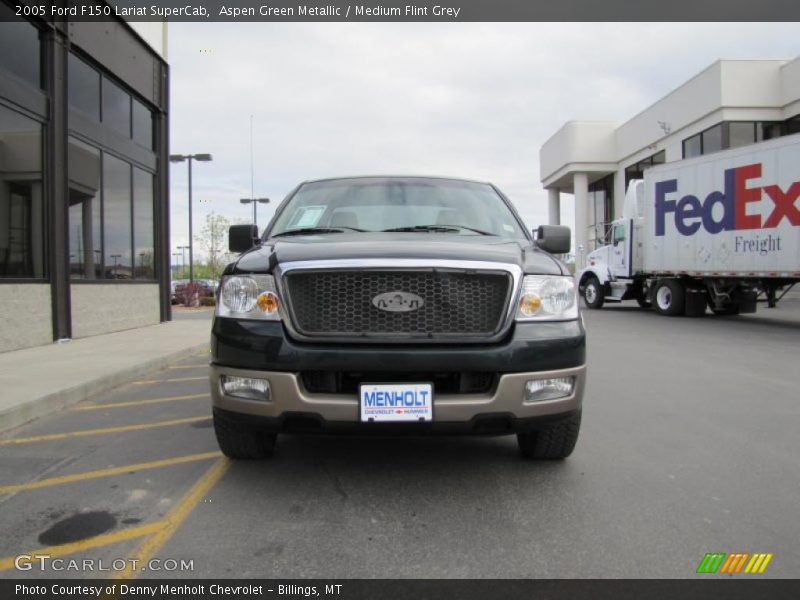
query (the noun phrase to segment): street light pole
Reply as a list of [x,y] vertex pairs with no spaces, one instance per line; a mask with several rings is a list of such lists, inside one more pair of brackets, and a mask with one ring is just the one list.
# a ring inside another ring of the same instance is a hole
[[189,230],[189,277],[190,283],[193,283],[193,229],[192,206],[192,166],[193,156],[189,154],[188,159],[188,208]]
[[268,204],[271,200],[268,198],[242,198],[239,203],[246,204],[253,203],[253,224],[257,226],[257,206],[259,203],[264,204]]
[[181,246],[177,249],[181,250],[182,260],[181,275],[183,280],[185,277],[185,271],[186,263],[185,250],[190,248],[190,246]]
[[169,156],[170,162],[176,163],[188,161],[188,193],[189,241],[189,275],[190,283],[193,283],[193,230],[192,207],[192,161],[195,160],[203,162],[209,162],[213,160],[212,154],[193,154],[187,155],[175,154]]

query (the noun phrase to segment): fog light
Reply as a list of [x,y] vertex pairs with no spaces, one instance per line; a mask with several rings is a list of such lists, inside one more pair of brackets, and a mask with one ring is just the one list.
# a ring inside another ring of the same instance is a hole
[[264,379],[248,378],[225,375],[221,375],[221,384],[224,394],[235,397],[252,400],[266,401],[270,400],[270,388],[269,381]]
[[556,399],[572,395],[574,387],[575,377],[562,377],[560,378],[529,380],[526,382],[524,394],[524,401],[529,402],[533,402]]

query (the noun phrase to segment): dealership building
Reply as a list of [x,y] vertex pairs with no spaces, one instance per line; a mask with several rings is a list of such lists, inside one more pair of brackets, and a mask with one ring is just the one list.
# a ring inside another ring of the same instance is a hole
[[540,149],[540,180],[548,192],[550,224],[560,224],[561,192],[573,195],[575,222],[567,224],[573,228],[575,239],[574,249],[577,268],[583,267],[586,255],[597,247],[606,244],[610,222],[621,216],[626,187],[632,179],[641,179],[645,170],[654,165],[681,160],[800,132],[800,58],[792,60],[719,60],[654,104],[623,124],[601,121],[571,121],[564,124]]
[[158,323],[170,319],[168,225],[168,66],[166,60],[166,25],[161,23],[85,22],[55,23],[17,18],[9,4],[0,1],[0,187],[0,352]]

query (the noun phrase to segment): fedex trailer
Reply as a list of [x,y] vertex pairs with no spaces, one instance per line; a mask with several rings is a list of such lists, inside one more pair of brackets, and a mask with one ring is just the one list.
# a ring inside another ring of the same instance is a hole
[[716,314],[754,313],[758,302],[765,302],[772,308],[800,278],[800,135],[792,135],[763,143],[653,167],[646,172],[643,180],[631,181],[626,195],[622,217],[612,223],[609,244],[588,254],[586,268],[579,273],[579,289],[588,308],[601,308],[605,302],[635,299],[643,308],[652,306],[659,314],[701,316],[709,309]]

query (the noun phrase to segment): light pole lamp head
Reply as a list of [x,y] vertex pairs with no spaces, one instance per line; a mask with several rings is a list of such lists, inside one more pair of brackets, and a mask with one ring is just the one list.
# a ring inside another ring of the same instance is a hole
[[204,153],[202,154],[194,154],[193,156],[194,160],[204,162],[209,162],[213,160],[212,154]]
[[187,158],[187,156],[179,154],[172,154],[170,155],[169,156],[169,161],[173,163],[177,163],[184,162]]

